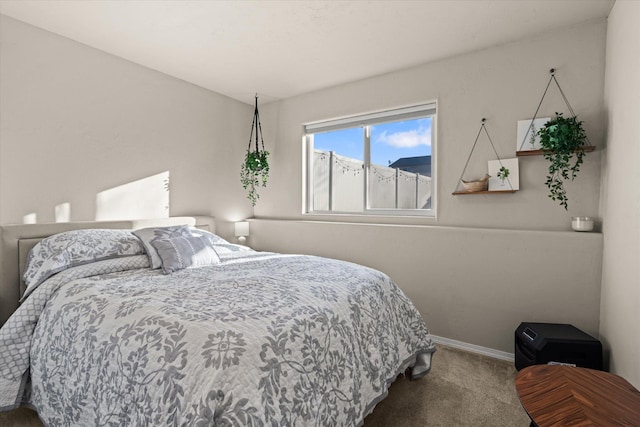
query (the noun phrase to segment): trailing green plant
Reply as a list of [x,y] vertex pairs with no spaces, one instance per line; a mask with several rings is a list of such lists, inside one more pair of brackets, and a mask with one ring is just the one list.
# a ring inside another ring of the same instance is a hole
[[502,165],[497,174],[497,177],[503,182],[507,179],[510,174],[510,173],[509,169]]
[[254,207],[259,197],[257,189],[261,186],[266,187],[268,175],[269,175],[268,151],[252,151],[248,150],[245,156],[245,160],[241,167],[241,182],[244,189],[249,191],[247,197],[251,202]]
[[583,121],[578,121],[575,116],[567,118],[563,117],[562,113],[556,113],[556,117],[547,122],[538,132],[544,158],[549,161],[548,173],[545,183],[550,192],[548,196],[566,209],[568,208],[568,199],[564,185],[567,180],[573,180],[577,175],[583,162],[583,158],[585,154],[584,148],[586,144],[586,134],[582,126]]

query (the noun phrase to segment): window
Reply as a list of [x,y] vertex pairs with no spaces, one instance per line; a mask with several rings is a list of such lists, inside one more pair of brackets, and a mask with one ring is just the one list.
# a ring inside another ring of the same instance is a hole
[[436,107],[434,103],[305,125],[305,139],[307,146],[307,196],[306,205],[308,213],[332,213],[410,215],[434,216],[433,190],[434,186],[433,166],[434,126]]

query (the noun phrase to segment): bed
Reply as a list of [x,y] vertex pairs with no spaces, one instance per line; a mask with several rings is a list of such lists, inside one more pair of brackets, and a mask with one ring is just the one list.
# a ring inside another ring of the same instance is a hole
[[293,426],[298,425],[357,426],[387,394],[388,386],[403,372],[416,379],[428,374],[435,346],[420,315],[406,295],[383,273],[357,264],[320,257],[259,252],[226,241],[215,234],[214,221],[206,217],[187,217],[144,222],[78,223],[2,227],[3,288],[10,286],[22,302],[0,330],[0,411],[27,405],[35,409],[46,425],[84,425]]

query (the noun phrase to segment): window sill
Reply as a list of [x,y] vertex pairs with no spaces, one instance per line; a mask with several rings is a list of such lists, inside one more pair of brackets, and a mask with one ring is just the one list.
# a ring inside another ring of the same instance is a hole
[[302,213],[302,220],[307,221],[334,222],[360,223],[367,224],[411,225],[433,225],[437,223],[437,219],[433,211],[428,215],[419,213],[409,214],[394,214],[387,212],[366,213],[334,212],[330,213],[318,212]]
[[[569,229],[561,229],[505,227],[489,227],[465,225],[444,225],[438,224],[435,218],[388,217],[384,218],[379,216],[367,215],[357,216],[319,215],[306,214],[301,218],[255,217],[247,220],[250,221],[319,224],[366,226],[395,227],[402,227],[427,229],[435,231],[459,231],[464,230],[469,232],[492,233],[509,233],[557,234],[576,239],[601,239],[603,234],[600,230],[596,230],[589,232],[579,232]],[[417,222],[416,219],[423,219]]]

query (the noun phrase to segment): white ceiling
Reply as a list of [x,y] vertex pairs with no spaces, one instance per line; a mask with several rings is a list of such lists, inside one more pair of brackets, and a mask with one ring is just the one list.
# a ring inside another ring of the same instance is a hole
[[0,0],[0,13],[247,103],[253,103],[253,94],[258,93],[263,103],[381,74],[440,59],[509,42],[549,30],[607,16],[615,0],[435,0],[413,1],[307,1],[111,0],[94,1],[78,0]]

